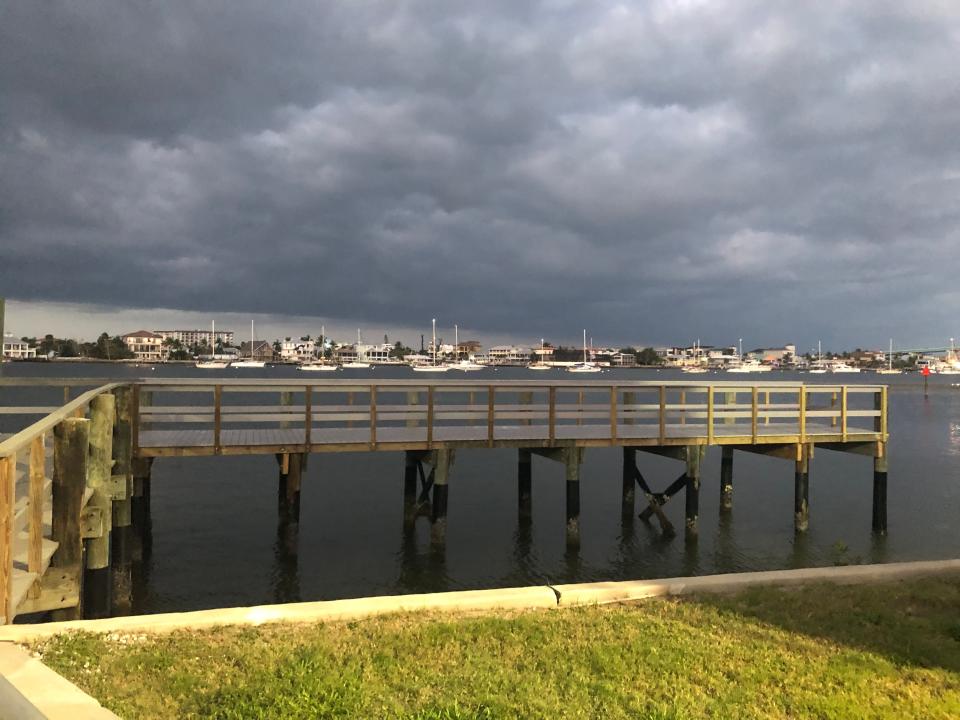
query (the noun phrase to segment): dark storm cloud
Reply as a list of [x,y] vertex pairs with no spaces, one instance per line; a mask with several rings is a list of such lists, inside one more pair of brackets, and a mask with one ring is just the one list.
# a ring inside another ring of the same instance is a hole
[[609,341],[730,340],[754,334],[757,343],[825,339],[877,344],[908,331],[917,341],[955,335],[960,167],[960,11],[951,3],[840,2],[831,4],[720,2],[573,3],[363,2],[338,3],[9,3],[0,13],[0,253],[3,293],[20,299],[356,318],[409,327],[437,316],[485,331],[576,338],[580,326]]

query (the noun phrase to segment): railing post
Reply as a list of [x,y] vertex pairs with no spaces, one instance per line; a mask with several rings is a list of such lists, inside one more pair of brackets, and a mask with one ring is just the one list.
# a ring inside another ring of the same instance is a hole
[[222,386],[218,384],[214,388],[214,417],[213,440],[214,454],[221,454],[222,409]]
[[556,438],[556,387],[550,386],[548,393],[548,438],[551,445],[553,444]]
[[28,572],[39,574],[41,570],[42,556],[45,469],[44,435],[40,434],[31,443],[29,465],[29,539]]
[[[80,418],[67,418],[55,427],[54,465],[52,511],[52,539],[59,544],[51,562],[52,566],[64,569],[65,573],[73,577],[78,589],[80,585],[82,554],[82,544],[80,526],[80,513],[86,482],[89,447],[89,420]],[[79,619],[82,615],[82,598],[78,597],[78,606],[54,611],[53,615],[55,620]]]
[[615,444],[617,439],[618,404],[617,389],[615,385],[610,388],[610,401],[609,416],[610,424],[611,444]]
[[427,399],[427,444],[428,448],[432,448],[433,438],[434,412],[434,386],[428,386]]
[[751,437],[752,443],[757,444],[758,428],[758,417],[759,413],[758,402],[758,386],[753,386],[751,393]]
[[375,450],[377,442],[377,412],[376,401],[377,389],[375,385],[371,385],[369,393],[369,407],[370,429],[370,448]]
[[659,441],[661,445],[665,442],[666,414],[666,387],[661,385],[659,388],[659,406],[658,433]]
[[798,396],[798,410],[799,432],[800,442],[805,444],[806,426],[806,391],[805,386],[801,386]]
[[313,420],[312,405],[312,386],[305,386],[305,407],[304,430],[304,435],[305,451],[309,453],[312,440],[312,424]]
[[495,423],[495,387],[491,385],[487,389],[488,399],[487,422],[487,439],[489,447],[493,447],[494,443]]
[[713,386],[707,386],[707,444],[712,445],[714,441],[714,397]]
[[848,427],[847,412],[848,414],[848,388],[844,385],[841,389],[841,434],[843,443],[847,441]]
[[16,454],[0,459],[0,624],[10,624],[13,620],[15,609],[12,602],[13,538],[14,523],[13,521],[15,498]]

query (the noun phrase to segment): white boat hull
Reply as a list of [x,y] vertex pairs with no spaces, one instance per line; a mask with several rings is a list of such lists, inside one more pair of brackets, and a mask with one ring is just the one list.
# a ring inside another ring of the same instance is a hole
[[223,369],[227,368],[229,363],[225,362],[213,361],[206,362],[197,362],[195,365],[196,368],[203,369]]
[[310,371],[315,372],[324,371],[329,372],[338,370],[338,365],[314,364],[305,364],[303,365],[299,365],[297,369],[303,371]]
[[350,362],[346,363],[342,363],[342,367],[346,369],[368,369],[372,366],[368,363],[356,362]]
[[231,367],[238,368],[264,368],[266,365],[266,363],[261,361],[243,361],[231,363]]

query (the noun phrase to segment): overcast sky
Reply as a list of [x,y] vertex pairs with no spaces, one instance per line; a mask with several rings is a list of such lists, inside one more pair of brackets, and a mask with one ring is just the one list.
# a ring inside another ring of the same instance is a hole
[[839,347],[931,344],[960,336],[960,3],[950,1],[711,2],[495,1],[124,2],[11,0],[0,5],[0,293],[9,297],[7,327],[20,333],[126,331],[156,324],[225,322],[244,335],[249,316],[271,323],[276,335],[367,327],[364,335],[428,333],[432,316],[447,329],[457,322],[478,337],[578,342],[583,326],[600,343],[731,343]]

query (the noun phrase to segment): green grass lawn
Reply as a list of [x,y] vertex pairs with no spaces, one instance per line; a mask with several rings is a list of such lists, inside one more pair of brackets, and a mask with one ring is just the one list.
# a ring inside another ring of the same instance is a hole
[[634,605],[531,612],[481,617],[397,616],[347,623],[222,629],[154,637],[70,635],[34,645],[45,661],[124,718],[643,718],[960,718],[960,577],[855,587],[815,586],[789,591],[762,588],[733,596],[708,596],[679,600],[648,600]]

